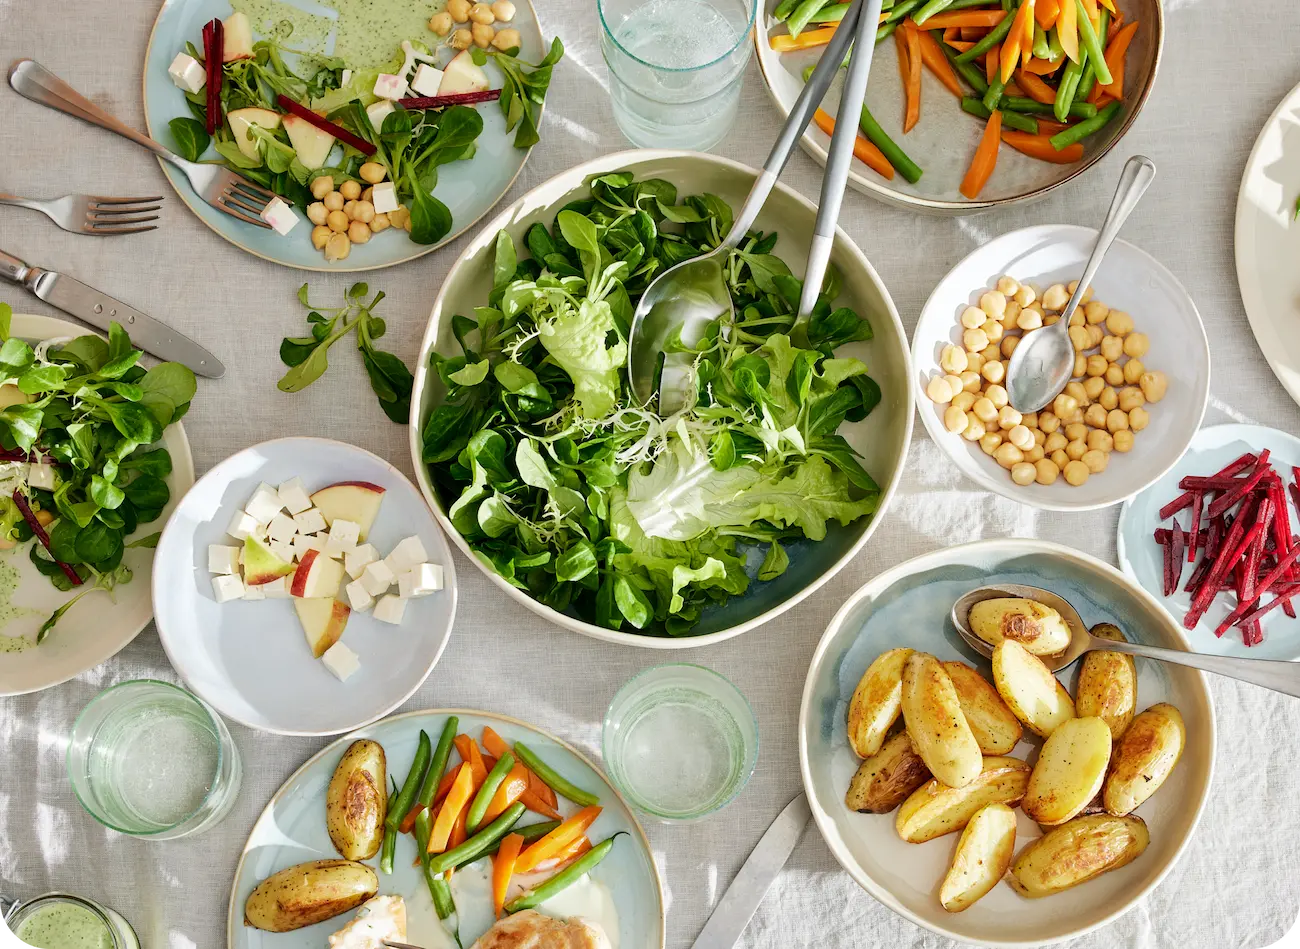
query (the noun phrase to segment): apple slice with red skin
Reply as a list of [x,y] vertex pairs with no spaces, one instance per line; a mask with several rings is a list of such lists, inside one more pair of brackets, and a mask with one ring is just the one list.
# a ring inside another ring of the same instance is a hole
[[243,12],[235,12],[223,21],[223,37],[222,60],[224,64],[243,59],[254,58],[251,24]]
[[335,519],[343,519],[359,524],[359,542],[364,542],[378,514],[386,489],[373,483],[358,481],[349,481],[333,484],[319,490],[309,497],[313,504],[320,511],[328,525],[332,525]]
[[299,598],[331,598],[337,596],[344,574],[344,566],[339,562],[323,555],[321,551],[313,549],[307,551],[298,565],[290,583],[290,595]]
[[331,597],[295,598],[294,605],[309,646],[315,658],[319,658],[341,638],[349,618],[351,610],[348,605]]
[[267,545],[250,534],[245,541],[243,554],[244,584],[249,585],[261,585],[282,577],[296,573],[295,565],[276,556]]

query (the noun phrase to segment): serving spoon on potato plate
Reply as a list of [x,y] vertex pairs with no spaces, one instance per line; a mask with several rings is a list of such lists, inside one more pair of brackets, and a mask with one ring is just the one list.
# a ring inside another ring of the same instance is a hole
[[952,607],[951,620],[961,638],[983,657],[991,658],[994,646],[974,632],[970,619],[972,608],[978,603],[991,599],[1008,598],[1031,600],[1056,610],[1070,630],[1070,643],[1059,653],[1037,657],[1054,673],[1071,665],[1086,653],[1095,650],[1106,650],[1190,667],[1246,682],[1288,695],[1300,698],[1300,663],[1282,660],[1269,660],[1210,655],[1142,644],[1104,639],[1090,633],[1078,613],[1067,600],[1045,589],[1020,584],[1000,584],[976,588],[959,598]]

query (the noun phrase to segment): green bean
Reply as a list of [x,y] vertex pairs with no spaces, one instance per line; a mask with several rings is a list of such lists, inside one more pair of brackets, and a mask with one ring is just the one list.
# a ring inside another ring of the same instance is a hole
[[426,880],[428,884],[436,912],[440,920],[444,920],[456,912],[454,900],[449,884],[442,875],[430,876],[426,872]]
[[789,32],[792,37],[797,37],[815,14],[826,5],[826,0],[800,0],[787,21]]
[[1040,59],[1047,60],[1051,58],[1046,31],[1041,26],[1035,23],[1034,30],[1034,39],[1032,51],[1034,57]]
[[867,138],[880,150],[899,173],[910,183],[914,183],[920,179],[923,173],[922,169],[890,138],[864,104],[861,111],[860,128]]
[[988,5],[991,0],[955,0],[947,8],[945,12],[953,12],[974,7],[983,7]]
[[428,769],[425,774],[416,801],[427,809],[432,804],[437,788],[441,781],[449,759],[453,741],[458,729],[459,723],[457,716],[450,716],[445,723]]
[[525,807],[522,803],[516,802],[489,824],[456,847],[437,855],[432,855],[429,863],[431,872],[441,873],[474,861],[488,852],[508,833],[524,813]]
[[[1083,73],[1075,94],[1075,101],[1080,102],[1086,101],[1091,93],[1097,80],[1095,65],[1095,60],[1090,54],[1086,61]],[[1098,30],[1099,36],[1105,36],[1109,29],[1110,12],[1102,6],[1099,16],[1099,26]]]
[[914,22],[920,27],[931,17],[949,8],[953,4],[954,0],[928,0],[925,4],[917,13],[913,18]]
[[539,758],[534,752],[521,742],[516,742],[515,751],[522,763],[532,771],[539,778],[556,792],[573,802],[583,806],[591,806],[599,803],[599,797],[572,784]]
[[984,74],[978,67],[970,63],[957,62],[957,52],[940,40],[940,49],[958,74],[975,90],[978,95],[982,96],[988,87]]
[[432,829],[431,805],[446,766],[459,723],[457,716],[450,716],[446,721],[428,768],[425,772],[415,801],[422,808],[416,818],[413,830],[422,870],[434,904],[441,920],[455,911],[448,883],[430,870],[430,857],[427,848]]
[[1082,74],[1083,66],[1081,62],[1070,61],[1066,65],[1058,85],[1053,109],[1053,113],[1059,121],[1064,122],[1068,118],[1073,107],[1078,85]]
[[563,821],[557,820],[548,820],[513,829],[512,832],[521,836],[526,843],[539,839],[559,827]]
[[818,10],[810,19],[809,22],[822,24],[823,23],[832,23],[841,21],[851,5],[847,3],[832,3]]
[[[876,43],[877,45],[889,37],[895,32],[901,21],[894,21],[888,23],[882,24],[879,28],[876,35]],[[843,66],[847,67],[849,59],[847,55]]]
[[421,786],[432,755],[431,741],[427,733],[422,729],[419,734],[417,749],[410,769],[404,782],[395,798],[390,802],[385,824],[386,829],[396,832],[404,816],[410,809]]
[[515,763],[513,755],[506,753],[498,760],[478,791],[471,805],[466,818],[466,829],[471,833],[477,830],[493,797]]
[[[1055,108],[1053,104],[1040,103],[1035,100],[1020,96],[1004,96],[1000,101],[999,107],[1027,114],[1052,114]],[[1068,114],[1076,118],[1086,119],[1095,116],[1097,111],[1095,106],[1090,103],[1076,101],[1071,104]]]
[[793,11],[798,1],[799,0],[780,0],[776,8],[773,13],[773,17],[778,21],[783,22],[787,20]]
[[[1036,135],[1039,131],[1037,121],[1031,117],[1005,109],[1001,109],[1003,126]],[[987,121],[991,113],[978,98],[968,96],[961,99],[961,106],[963,111]]]
[[599,844],[561,871],[538,886],[527,891],[505,906],[505,911],[511,914],[535,907],[552,898],[578,880],[593,869],[607,856],[620,832]]
[[1064,54],[1064,52],[1059,39],[1059,35],[1055,27],[1047,31],[1049,55],[1047,58],[1049,62],[1057,62]]
[[921,4],[921,0],[903,0],[903,2],[899,3],[888,16],[884,22],[889,23],[897,22]]
[[997,25],[984,37],[977,42],[974,46],[959,54],[957,61],[963,63],[970,63],[1003,41],[1009,33],[1012,23],[1015,18],[1011,13],[1007,13]]
[[1052,136],[1050,140],[1054,148],[1059,151],[1097,132],[1110,122],[1119,111],[1122,103],[1116,101],[1109,104],[1097,113],[1095,117],[1083,121]]
[[1006,83],[1002,79],[1000,69],[996,71],[992,81],[983,96],[982,100],[986,108],[992,110],[999,107],[1005,88]]
[[1080,0],[1075,0],[1078,12],[1078,27],[1079,37],[1083,46],[1087,50],[1089,58],[1093,61],[1096,73],[1096,77],[1104,86],[1109,84],[1114,80],[1104,58],[1104,54],[1098,34]]

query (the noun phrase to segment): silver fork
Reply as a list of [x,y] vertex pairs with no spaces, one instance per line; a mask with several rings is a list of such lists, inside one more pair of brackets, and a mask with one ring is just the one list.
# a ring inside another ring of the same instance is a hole
[[163,197],[122,198],[80,194],[66,195],[60,198],[43,200],[23,198],[19,196],[0,192],[0,205],[11,205],[41,211],[63,229],[76,233],[107,236],[135,233],[156,229],[156,225],[138,226],[160,218],[157,214],[142,216],[160,209],[160,204],[145,205],[149,202],[160,202]]
[[218,164],[191,162],[175,154],[149,137],[126,125],[83,96],[40,64],[29,58],[15,62],[9,72],[9,83],[20,95],[118,134],[140,145],[181,170],[197,193],[205,202],[234,217],[260,227],[270,228],[259,216],[275,194]]

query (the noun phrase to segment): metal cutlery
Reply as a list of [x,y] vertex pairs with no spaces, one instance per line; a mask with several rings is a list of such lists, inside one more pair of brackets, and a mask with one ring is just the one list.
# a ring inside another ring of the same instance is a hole
[[275,194],[221,165],[188,161],[175,154],[149,137],[126,125],[83,96],[65,82],[34,60],[22,59],[13,64],[9,72],[9,82],[13,89],[24,97],[114,132],[142,146],[176,167],[185,175],[196,192],[205,202],[234,217],[256,226],[270,228],[259,216]]
[[81,194],[73,194],[53,199],[30,199],[0,191],[0,204],[27,208],[42,212],[61,228],[70,232],[100,236],[111,236],[135,233],[156,229],[157,225],[137,226],[160,218],[156,214],[145,216],[148,212],[159,210],[161,200],[161,196],[134,198],[111,197]]
[[180,362],[199,375],[210,378],[218,378],[225,374],[225,367],[218,358],[201,345],[161,322],[65,274],[30,266],[23,261],[0,250],[0,278],[21,285],[44,301],[99,329],[107,330],[111,322],[117,322],[127,329],[136,347],[162,359]]

